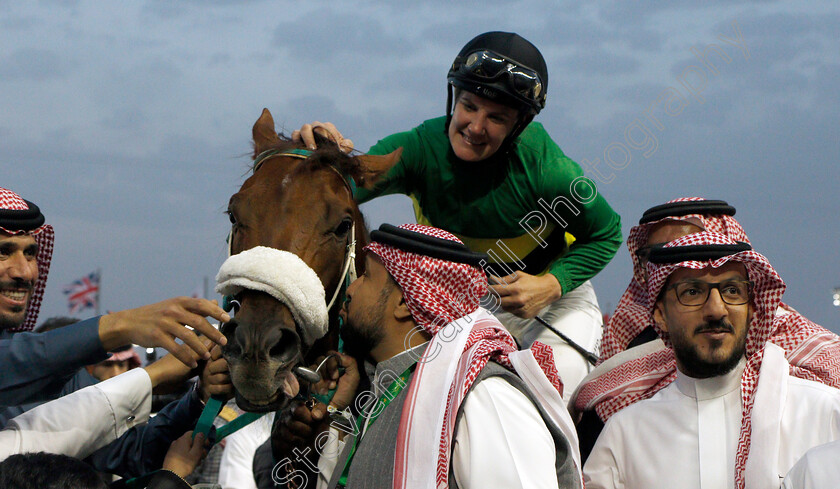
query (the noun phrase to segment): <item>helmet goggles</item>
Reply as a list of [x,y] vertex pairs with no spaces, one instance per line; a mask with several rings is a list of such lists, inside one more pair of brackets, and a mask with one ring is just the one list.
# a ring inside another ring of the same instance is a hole
[[489,50],[481,50],[470,53],[466,57],[456,58],[451,71],[478,80],[495,81],[506,77],[508,87],[514,92],[528,102],[540,104],[544,100],[541,96],[543,91],[543,83],[538,73],[499,54]]

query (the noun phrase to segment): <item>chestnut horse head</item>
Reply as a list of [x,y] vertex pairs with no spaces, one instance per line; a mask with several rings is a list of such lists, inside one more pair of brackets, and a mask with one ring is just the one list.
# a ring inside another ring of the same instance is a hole
[[[399,159],[399,151],[385,156],[348,156],[327,139],[319,141],[318,150],[306,151],[303,146],[277,134],[270,112],[266,108],[253,127],[254,157],[253,173],[230,199],[227,212],[232,223],[230,250],[232,255],[261,245],[294,253],[321,279],[328,302],[344,283],[344,270],[350,245],[355,240],[357,255],[361,258],[362,249],[368,240],[363,218],[353,197],[353,184],[368,188]],[[245,288],[234,298],[238,304],[233,319],[220,328],[229,341],[222,352],[229,365],[238,405],[246,410],[263,412],[282,408],[300,389],[293,370],[297,365],[311,363],[315,357],[337,347],[338,338],[337,315],[340,303],[331,308],[328,334],[312,345],[305,343],[307,324],[299,324],[288,306],[267,293]],[[364,267],[364,259],[356,259],[356,268]]]

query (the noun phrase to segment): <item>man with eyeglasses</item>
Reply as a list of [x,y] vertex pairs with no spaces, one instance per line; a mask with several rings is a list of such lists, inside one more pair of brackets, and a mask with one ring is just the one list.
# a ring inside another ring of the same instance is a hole
[[[619,404],[623,392],[640,382],[655,383],[671,375],[670,371],[652,372],[644,368],[628,370],[625,365],[665,347],[657,335],[648,306],[647,273],[645,268],[650,250],[680,237],[705,230],[721,234],[739,242],[751,242],[735,217],[736,209],[727,202],[696,197],[675,199],[663,204],[652,207],[644,212],[637,226],[631,228],[627,242],[633,264],[633,277],[604,329],[601,345],[601,362],[581,384],[573,400],[573,408],[580,416],[577,426],[580,440],[582,457],[586,460],[606,420]],[[807,319],[786,303],[780,302],[773,320],[772,339],[775,343],[789,345],[785,348],[787,359],[799,369],[808,371],[809,378],[840,388],[840,370],[830,367],[831,358],[840,358],[840,337]]]
[[647,297],[645,264],[651,249],[688,234],[704,231],[710,231],[727,236],[736,241],[751,243],[742,227],[734,217],[736,209],[723,200],[712,200],[695,197],[675,199],[663,204],[652,207],[644,212],[637,226],[632,227],[628,236],[627,243],[633,265],[633,277],[614,312],[605,326],[601,354],[601,362],[626,349],[652,340],[656,338],[651,319],[646,310]]
[[[589,370],[587,359],[533,318],[538,315],[586,350],[593,352],[602,333],[602,316],[590,280],[610,262],[621,243],[620,219],[589,179],[585,179],[579,165],[566,156],[540,123],[532,121],[545,105],[548,82],[547,64],[537,47],[515,33],[487,32],[472,39],[459,52],[448,72],[447,115],[426,121],[409,131],[388,136],[369,149],[369,154],[386,154],[403,147],[401,159],[371,191],[359,189],[355,196],[360,203],[382,195],[398,193],[412,197],[417,223],[438,227],[457,235],[472,251],[488,253],[491,263],[481,265],[489,274],[499,277],[490,285],[499,309],[497,316],[523,347],[529,347],[536,339],[553,347],[566,399]],[[293,133],[292,137],[314,147],[313,130],[324,131],[345,148],[352,146],[332,124],[314,122]]]
[[[774,318],[786,285],[764,256],[752,250],[752,246],[712,232],[692,233],[649,251],[645,284],[650,298],[648,310],[666,347],[625,364],[628,378],[636,384],[623,392],[583,468],[586,488],[777,488],[790,467],[811,447],[840,439],[840,390],[816,381],[810,370],[797,368],[796,362],[785,359],[790,344],[782,338],[774,337]],[[634,368],[650,373],[647,379],[636,376]],[[825,363],[827,369],[835,369],[834,360]],[[658,375],[674,369],[672,375]]]

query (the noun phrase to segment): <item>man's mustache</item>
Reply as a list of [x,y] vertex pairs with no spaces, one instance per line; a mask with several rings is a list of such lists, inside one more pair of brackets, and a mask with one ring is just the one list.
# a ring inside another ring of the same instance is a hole
[[6,281],[0,282],[0,290],[11,289],[23,289],[28,292],[31,292],[34,287],[34,282],[25,280],[15,280],[13,281]]
[[726,320],[722,319],[723,320],[716,320],[707,322],[697,327],[694,332],[696,334],[701,334],[707,332],[723,332],[734,333],[734,328],[731,323]]

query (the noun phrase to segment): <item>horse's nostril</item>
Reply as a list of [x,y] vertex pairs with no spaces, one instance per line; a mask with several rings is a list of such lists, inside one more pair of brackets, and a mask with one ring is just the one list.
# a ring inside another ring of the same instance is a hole
[[269,357],[285,362],[292,360],[299,350],[299,346],[300,340],[295,332],[288,330],[283,330],[277,342],[269,349]]
[[222,351],[224,355],[235,357],[242,357],[242,349],[237,343],[233,342],[229,342],[228,344],[223,347]]
[[221,324],[219,329],[222,334],[226,336],[229,341],[235,336],[233,336],[238,324],[235,318],[233,318],[226,323]]
[[228,340],[226,345],[221,349],[225,355],[237,356],[241,355],[241,348],[235,334],[238,324],[235,319],[231,319],[231,321],[224,323],[220,326],[220,331]]

